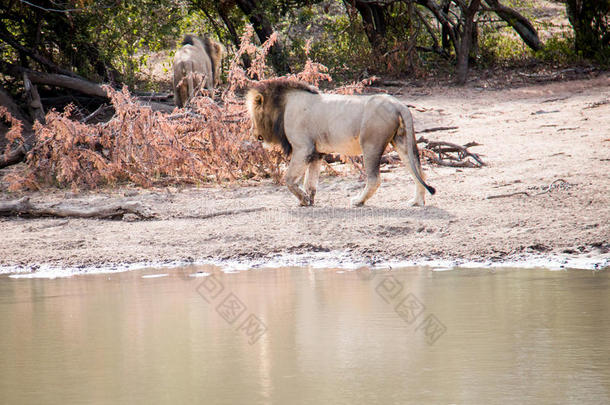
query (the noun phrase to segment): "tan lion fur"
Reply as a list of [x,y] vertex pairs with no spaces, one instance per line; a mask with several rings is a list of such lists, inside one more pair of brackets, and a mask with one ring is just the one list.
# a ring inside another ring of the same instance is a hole
[[[410,201],[411,205],[424,205],[425,189],[434,195],[435,189],[425,183],[414,132],[412,118],[408,108],[395,98],[388,95],[356,96],[325,94],[306,84],[285,79],[277,79],[258,82],[251,87],[246,96],[246,102],[251,120],[253,136],[267,144],[279,144],[291,158],[286,171],[286,183],[289,189],[299,200],[301,205],[313,205],[316,191],[322,154],[339,153],[350,155],[363,154],[367,182],[363,192],[352,200],[352,206],[362,206],[375,192],[380,184],[379,167],[381,157],[387,145],[392,144],[411,173],[416,185],[415,197]],[[297,184],[304,175],[304,190]]]
[[207,36],[201,37],[190,35],[186,35],[182,42],[182,47],[176,52],[173,62],[173,82],[174,98],[175,104],[179,107],[184,107],[195,94],[197,90],[203,82],[205,89],[212,90],[219,84],[220,78],[220,71],[224,48],[221,44],[214,41]]

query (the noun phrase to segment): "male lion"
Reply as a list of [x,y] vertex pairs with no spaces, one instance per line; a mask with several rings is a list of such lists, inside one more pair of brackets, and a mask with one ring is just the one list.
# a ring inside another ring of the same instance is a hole
[[[251,119],[253,136],[267,144],[280,144],[287,155],[292,154],[286,173],[285,180],[289,189],[299,200],[302,206],[313,205],[323,153],[335,153],[351,155],[363,154],[367,180],[366,185],[361,194],[351,200],[352,206],[361,206],[374,194],[380,184],[379,166],[381,157],[388,143],[392,144],[408,167],[416,183],[415,197],[409,203],[415,206],[424,206],[425,189],[433,195],[436,190],[425,183],[414,132],[412,117],[407,107],[389,95],[358,96],[322,94],[315,88],[302,83],[281,79],[274,79],[255,83],[248,92],[246,102]],[[305,191],[297,184],[303,175]]]
[[221,62],[224,51],[224,47],[207,36],[201,37],[190,35],[186,35],[182,42],[182,47],[176,52],[173,62],[173,83],[175,104],[179,107],[183,107],[192,98],[203,81],[204,87],[209,90],[213,90],[215,85],[219,84],[219,78]]

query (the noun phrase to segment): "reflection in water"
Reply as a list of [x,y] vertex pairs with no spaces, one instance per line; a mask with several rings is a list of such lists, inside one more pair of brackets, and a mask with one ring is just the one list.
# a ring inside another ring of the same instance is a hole
[[[610,403],[610,272],[522,270],[466,270],[439,272],[417,268],[375,272],[297,269],[261,270],[224,274],[212,268],[192,268],[170,272],[166,278],[142,278],[148,271],[49,280],[0,278],[0,403],[136,403],[274,404],[435,403]],[[196,270],[212,273],[207,277],[186,277]]]

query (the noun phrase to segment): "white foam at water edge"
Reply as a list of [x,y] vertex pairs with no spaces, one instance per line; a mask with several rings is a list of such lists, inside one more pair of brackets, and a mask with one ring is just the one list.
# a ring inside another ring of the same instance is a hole
[[9,274],[9,278],[19,279],[22,278],[43,278],[50,279],[68,277],[76,275],[104,274],[111,273],[117,273],[135,270],[140,270],[154,268],[172,268],[192,264],[183,262],[174,261],[161,263],[151,262],[144,262],[128,264],[109,265],[85,267],[63,267],[45,264],[28,267],[12,266],[0,267],[0,275],[5,274]]
[[[528,255],[502,261],[468,261],[461,259],[431,259],[391,260],[372,263],[354,260],[353,255],[348,252],[338,251],[331,252],[313,252],[306,254],[279,254],[272,257],[253,259],[243,259],[221,260],[209,259],[185,262],[177,261],[159,263],[155,262],[144,262],[131,264],[109,265],[94,267],[62,267],[47,265],[24,267],[12,266],[0,267],[0,275],[8,273],[10,278],[42,278],[51,279],[78,275],[114,273],[155,268],[161,268],[165,269],[186,266],[212,265],[227,273],[235,273],[248,270],[282,268],[289,267],[315,269],[335,268],[347,271],[353,271],[362,267],[366,267],[377,270],[389,270],[393,268],[410,267],[430,267],[434,271],[445,271],[458,270],[462,268],[515,268],[532,269],[537,268],[553,270],[575,269],[594,270],[610,267],[610,253],[602,254],[593,257],[562,255]],[[188,277],[205,277],[210,273],[193,273]]]
[[165,273],[166,274],[152,274],[144,275],[140,278],[150,279],[148,278],[155,278],[166,277],[169,275]]

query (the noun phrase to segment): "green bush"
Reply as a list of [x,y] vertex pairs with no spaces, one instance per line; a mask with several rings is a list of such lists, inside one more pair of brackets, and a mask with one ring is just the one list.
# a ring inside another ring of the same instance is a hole
[[485,65],[512,65],[529,59],[534,55],[531,50],[514,32],[511,28],[505,27],[494,29],[486,25],[481,31],[479,35],[479,49],[480,55],[479,62]]
[[578,55],[574,48],[574,39],[571,33],[563,32],[552,36],[546,41],[543,49],[535,53],[536,58],[545,62],[564,64],[574,63],[582,61],[582,57]]

